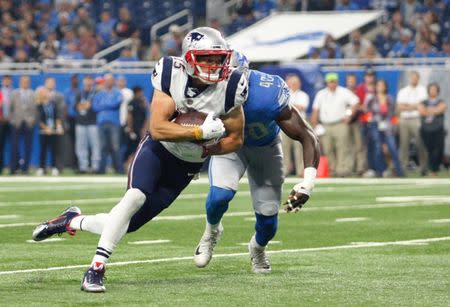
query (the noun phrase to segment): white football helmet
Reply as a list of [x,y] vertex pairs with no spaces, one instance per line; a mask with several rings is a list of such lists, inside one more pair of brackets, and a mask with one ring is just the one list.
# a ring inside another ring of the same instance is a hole
[[[228,44],[222,36],[220,32],[212,28],[206,27],[200,27],[190,31],[183,40],[182,47],[182,58],[186,61],[187,73],[192,77],[201,79],[204,83],[211,84],[216,83],[225,79],[228,77],[230,70],[230,61],[232,50],[228,48]],[[199,60],[204,56],[221,56],[221,64],[209,64]]]

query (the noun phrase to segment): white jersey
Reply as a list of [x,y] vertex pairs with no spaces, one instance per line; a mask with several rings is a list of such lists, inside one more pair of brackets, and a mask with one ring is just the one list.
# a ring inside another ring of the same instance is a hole
[[[203,89],[199,89],[194,87],[190,87],[189,77],[185,68],[185,63],[182,58],[176,57],[163,57],[156,65],[151,78],[153,87],[171,96],[175,103],[177,111],[181,113],[185,113],[189,111],[197,111],[207,113],[211,112],[217,117],[227,114],[234,108],[243,104],[247,98],[248,92],[248,81],[246,75],[238,70],[233,70],[229,77],[225,80],[208,86]],[[190,162],[202,162],[206,159],[201,158],[202,152],[202,147],[192,142],[172,142],[162,141],[161,143],[165,148],[179,159]]]

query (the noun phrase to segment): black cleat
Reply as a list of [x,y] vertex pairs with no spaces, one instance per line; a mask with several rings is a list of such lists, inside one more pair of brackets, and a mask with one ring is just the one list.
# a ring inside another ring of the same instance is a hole
[[75,235],[76,231],[69,226],[72,219],[77,216],[81,214],[81,210],[77,207],[68,207],[62,214],[56,218],[42,223],[35,228],[32,234],[33,240],[37,241],[41,241],[46,239],[50,237],[55,234],[61,234],[67,231],[71,236]]
[[105,272],[104,265],[100,270],[96,270],[92,267],[89,268],[86,272],[83,278],[81,285],[81,290],[87,292],[98,293],[105,292],[105,287],[103,283],[104,276]]

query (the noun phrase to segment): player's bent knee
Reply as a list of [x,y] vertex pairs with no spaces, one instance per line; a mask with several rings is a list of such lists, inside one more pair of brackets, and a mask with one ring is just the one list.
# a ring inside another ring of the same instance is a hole
[[235,194],[235,191],[227,189],[212,186],[210,189],[208,196],[208,201],[211,205],[215,205],[219,206],[228,204],[233,198]]
[[133,208],[129,208],[133,211],[137,211],[143,205],[146,200],[146,196],[141,190],[134,188],[132,188],[127,190],[123,198],[123,201],[129,206]]
[[260,245],[264,246],[275,236],[278,226],[278,216],[277,214],[270,216],[261,215],[256,213],[256,223],[255,227],[256,233],[256,240]]
[[232,200],[235,194],[235,191],[227,189],[219,188],[220,187],[211,186],[206,203],[207,220],[211,224],[215,224],[219,223],[224,213],[227,211],[229,202]]

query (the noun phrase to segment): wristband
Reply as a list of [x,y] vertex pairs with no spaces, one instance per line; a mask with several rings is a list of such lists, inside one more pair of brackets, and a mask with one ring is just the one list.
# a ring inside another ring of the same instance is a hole
[[199,127],[195,127],[194,130],[194,136],[195,140],[202,140],[203,138],[203,132],[201,128]]
[[306,182],[308,184],[313,186],[314,185],[314,181],[317,175],[317,169],[313,167],[308,167],[304,169],[304,182]]

